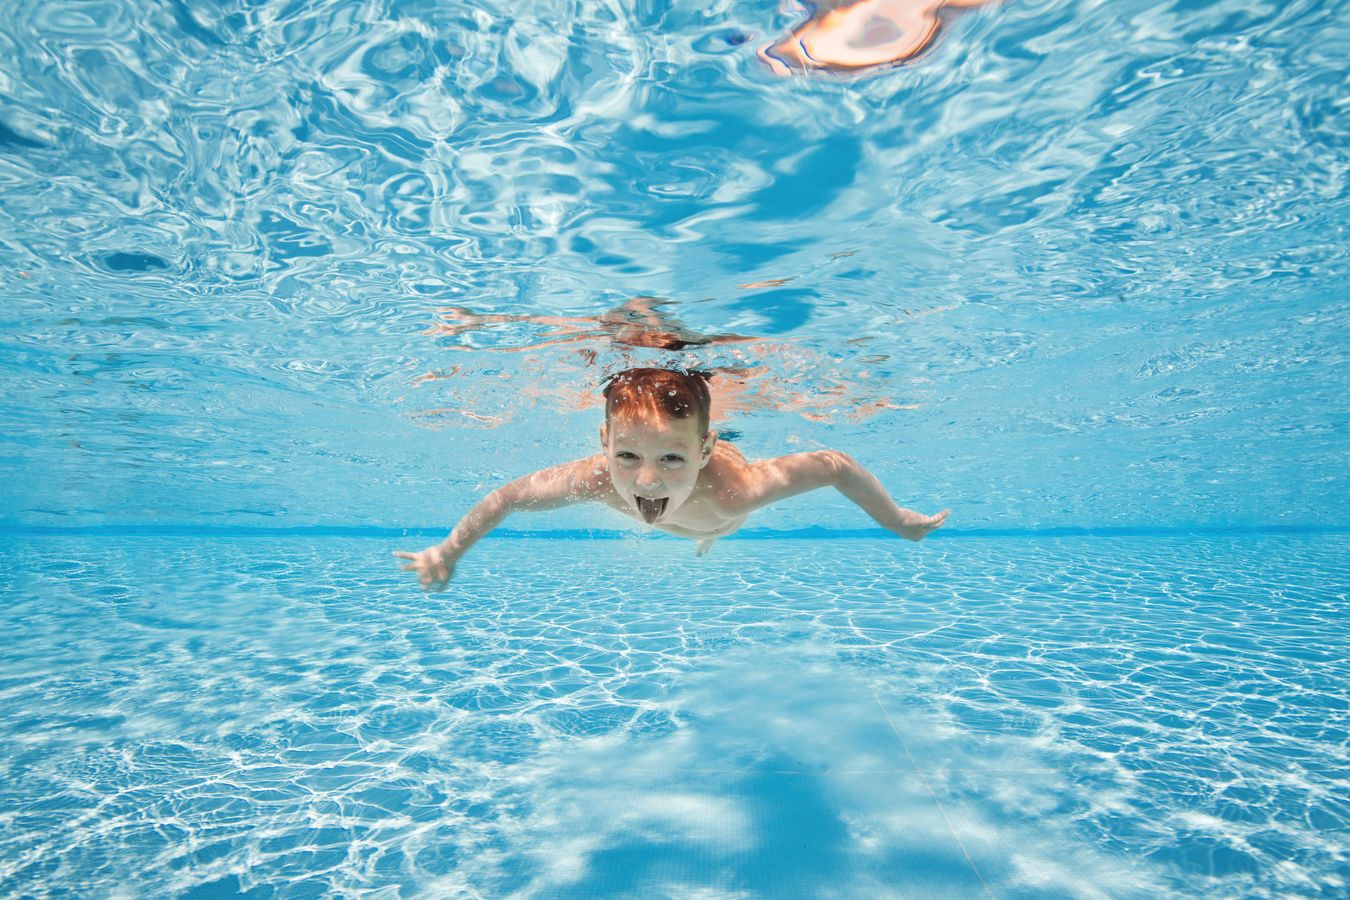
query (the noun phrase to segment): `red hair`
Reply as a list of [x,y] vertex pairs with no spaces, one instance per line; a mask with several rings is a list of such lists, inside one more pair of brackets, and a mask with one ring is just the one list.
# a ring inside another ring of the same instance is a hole
[[697,370],[684,371],[655,368],[635,368],[619,372],[607,379],[604,390],[606,422],[617,413],[651,414],[658,413],[673,418],[695,418],[701,435],[707,435],[709,427],[711,398],[708,384],[711,374]]

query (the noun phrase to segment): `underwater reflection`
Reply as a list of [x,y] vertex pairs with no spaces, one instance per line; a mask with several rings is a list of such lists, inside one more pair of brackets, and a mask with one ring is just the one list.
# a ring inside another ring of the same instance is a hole
[[[411,381],[415,387],[437,382],[448,404],[411,414],[424,426],[436,428],[452,424],[494,427],[507,423],[519,407],[545,404],[576,412],[600,405],[598,386],[611,373],[640,364],[709,372],[712,398],[711,421],[722,424],[734,413],[765,410],[793,413],[809,421],[861,421],[883,411],[916,409],[917,405],[897,403],[872,383],[871,365],[885,365],[890,355],[883,352],[850,360],[838,359],[795,343],[735,333],[704,334],[682,323],[669,309],[674,301],[641,295],[599,315],[581,316],[479,313],[461,305],[438,308],[439,321],[425,332],[437,338],[464,338],[445,347],[458,352],[508,353],[520,356],[526,380],[506,395],[475,390],[475,372],[470,365],[456,365],[420,374]],[[751,290],[786,283],[788,278],[741,285]],[[495,331],[491,345],[468,340],[472,335]],[[763,310],[766,294],[758,294],[748,308]],[[642,351],[667,351],[669,357],[653,360]],[[496,405],[492,397],[509,396],[512,408]],[[511,379],[512,373],[496,371],[494,378]],[[599,378],[589,369],[601,369]]]
[[757,54],[775,75],[786,77],[818,70],[839,74],[859,74],[903,65],[914,60],[930,47],[950,15],[962,9],[986,5],[990,0],[831,0],[810,5],[811,17],[778,42],[761,48]]
[[661,310],[672,301],[640,295],[598,316],[575,317],[496,314],[478,314],[464,307],[447,307],[438,311],[444,322],[432,328],[430,333],[440,336],[455,336],[497,325],[522,323],[545,326],[554,330],[542,334],[541,339],[517,346],[490,348],[461,347],[457,349],[490,349],[499,352],[522,352],[560,344],[600,340],[630,347],[679,351],[690,347],[753,341],[757,338],[733,334],[706,335],[689,328],[672,315]]
[[481,883],[495,877],[502,893],[533,896],[921,898],[1155,896],[1162,888],[1152,863],[1114,859],[1075,829],[1071,818],[1053,813],[1068,790],[1043,742],[1004,736],[982,745],[937,719],[915,702],[882,701],[875,686],[889,682],[901,691],[912,685],[905,673],[872,671],[845,661],[837,647],[793,638],[780,645],[759,644],[708,656],[698,672],[681,673],[651,708],[676,727],[652,734],[633,729],[578,736],[559,730],[542,752],[503,774],[519,797],[528,797],[497,872],[482,868],[471,875]]

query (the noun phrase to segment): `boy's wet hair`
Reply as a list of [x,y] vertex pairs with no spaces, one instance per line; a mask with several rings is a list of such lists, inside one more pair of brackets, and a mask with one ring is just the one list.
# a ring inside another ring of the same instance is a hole
[[632,368],[617,373],[607,378],[603,391],[606,421],[610,420],[616,413],[658,413],[674,418],[696,418],[700,435],[707,435],[709,427],[711,398],[708,384],[711,374],[700,370],[673,370],[657,368]]

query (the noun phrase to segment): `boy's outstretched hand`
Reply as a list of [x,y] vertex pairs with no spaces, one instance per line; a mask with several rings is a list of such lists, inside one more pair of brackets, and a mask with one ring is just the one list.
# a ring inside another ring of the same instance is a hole
[[896,531],[899,535],[913,541],[920,541],[930,532],[942,526],[950,513],[950,509],[945,509],[933,516],[924,516],[918,513],[913,520],[908,521]]
[[402,570],[416,572],[423,590],[439,592],[443,590],[453,574],[456,558],[442,549],[440,545],[435,545],[418,552],[398,551],[392,552],[395,557],[410,561],[401,565]]

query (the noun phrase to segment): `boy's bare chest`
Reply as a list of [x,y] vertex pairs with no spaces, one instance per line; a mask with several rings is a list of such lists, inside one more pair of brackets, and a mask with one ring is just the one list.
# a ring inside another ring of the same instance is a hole
[[[746,519],[745,512],[731,508],[721,500],[714,486],[698,490],[676,509],[672,510],[651,526],[683,537],[698,538],[720,537],[735,531]],[[607,483],[598,491],[595,498],[614,509],[639,522],[644,522],[637,511]]]
[[[727,509],[713,496],[694,495],[677,509],[670,512],[651,526],[680,536],[701,538],[722,536],[736,530],[745,520],[746,516]],[[612,489],[598,498],[608,506],[639,522],[643,521],[637,512]]]
[[720,537],[735,531],[744,523],[747,515],[729,510],[719,501],[715,494],[704,496],[694,496],[654,526],[662,530],[685,537],[700,538]]

